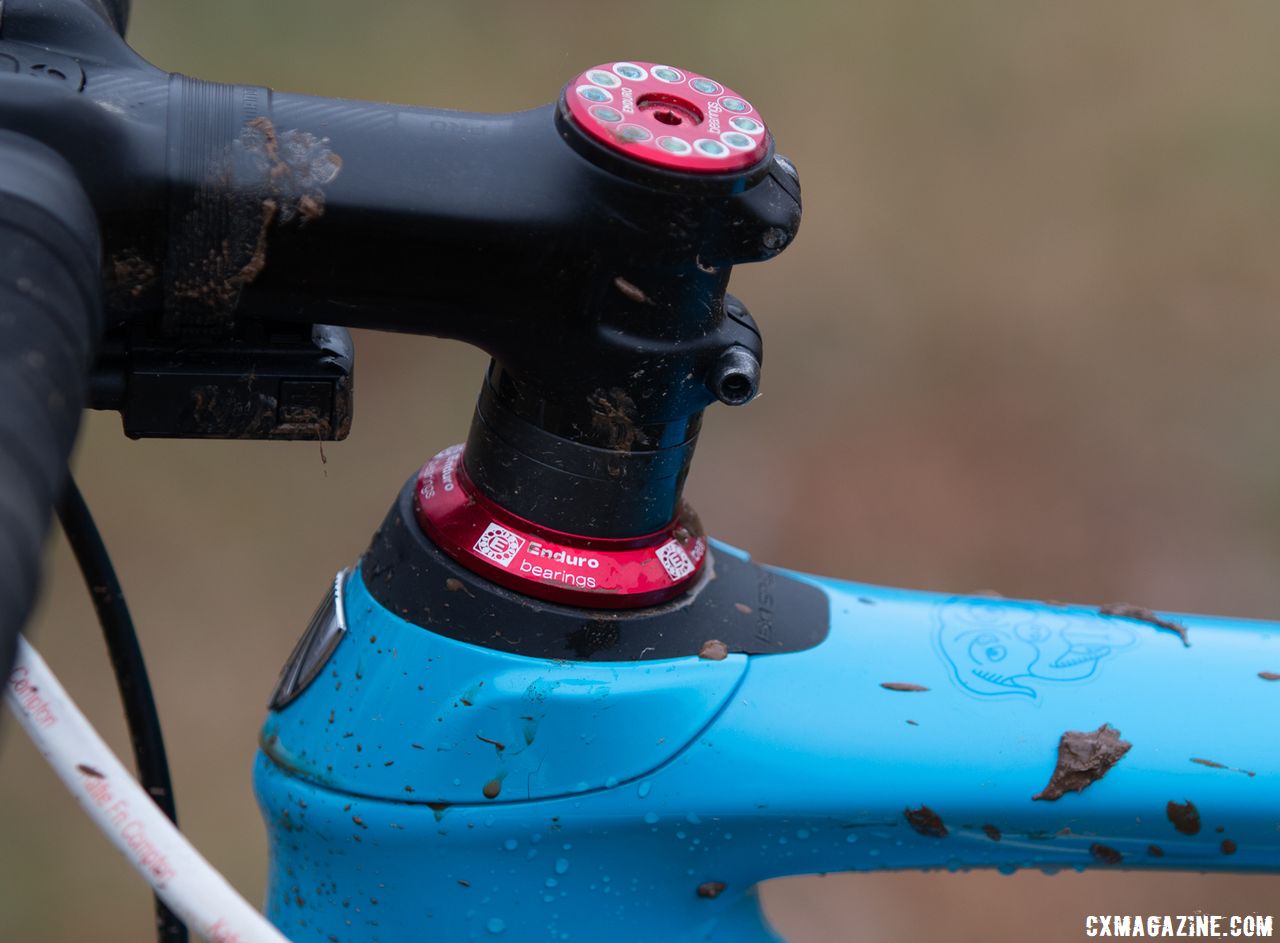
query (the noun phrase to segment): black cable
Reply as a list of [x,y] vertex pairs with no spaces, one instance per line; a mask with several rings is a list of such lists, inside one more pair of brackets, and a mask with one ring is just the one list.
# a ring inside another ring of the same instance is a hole
[[[98,616],[122,700],[140,783],[165,815],[176,824],[176,811],[167,759],[157,710],[136,632],[111,560],[81,492],[69,474],[65,489],[57,507],[58,517],[77,560]],[[156,896],[157,940],[161,943],[188,943],[188,933],[184,923]]]

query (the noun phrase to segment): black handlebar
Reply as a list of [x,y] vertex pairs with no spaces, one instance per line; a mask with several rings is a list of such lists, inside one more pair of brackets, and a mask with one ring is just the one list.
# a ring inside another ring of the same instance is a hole
[[101,330],[98,228],[91,206],[70,166],[58,154],[22,136],[0,130],[0,405],[0,599],[0,677],[7,677],[17,635],[28,617],[38,585],[38,571],[52,507],[62,488],[86,390],[88,372]]

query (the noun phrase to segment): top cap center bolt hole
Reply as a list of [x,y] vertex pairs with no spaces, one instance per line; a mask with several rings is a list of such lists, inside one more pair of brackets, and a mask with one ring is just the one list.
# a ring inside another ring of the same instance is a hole
[[650,113],[654,119],[663,124],[677,127],[684,124],[699,125],[705,120],[700,110],[689,101],[671,95],[649,94],[641,97],[636,104],[641,113]]

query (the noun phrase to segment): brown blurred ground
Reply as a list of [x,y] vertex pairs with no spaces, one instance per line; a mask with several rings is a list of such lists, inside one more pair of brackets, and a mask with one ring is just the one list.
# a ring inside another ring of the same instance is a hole
[[[714,532],[770,562],[851,578],[919,587],[1095,601],[1123,599],[1161,607],[1266,617],[1280,614],[1280,310],[1280,58],[1275,53],[1280,7],[1262,2],[1024,3],[646,3],[644,17],[618,3],[336,3],[325,0],[187,2],[138,2],[131,37],[140,51],[165,68],[300,91],[499,111],[545,103],[580,66],[622,56],[690,64],[739,88],[760,107],[805,180],[806,216],[799,242],[778,261],[734,277],[767,333],[765,395],[748,409],[710,414],[688,491]],[[263,841],[247,778],[265,694],[327,577],[358,554],[404,477],[429,454],[463,437],[483,359],[453,344],[360,336],[358,411],[351,440],[319,450],[315,445],[125,442],[114,416],[89,418],[75,464],[131,596],[163,710],[184,824],[192,839],[253,898],[263,882]],[[1280,912],[1278,878],[1032,874],[871,875],[791,879],[766,888],[768,909],[794,940],[1079,940],[1086,912]],[[147,940],[147,897],[9,726],[0,769],[0,941]],[[53,549],[37,641],[89,714],[126,751],[117,703],[89,607],[64,547]]]

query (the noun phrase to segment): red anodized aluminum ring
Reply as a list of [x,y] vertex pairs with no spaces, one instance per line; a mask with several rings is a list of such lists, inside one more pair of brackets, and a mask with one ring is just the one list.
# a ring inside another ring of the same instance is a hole
[[706,561],[707,543],[697,518],[686,504],[675,521],[656,533],[634,538],[616,539],[582,537],[548,529],[510,513],[481,494],[467,476],[461,460],[464,446],[458,445],[439,453],[422,468],[416,484],[414,510],[421,529],[451,558],[473,572],[507,588],[543,600],[582,607],[616,609],[641,607],[667,601],[690,587]]
[[769,153],[769,134],[762,118],[749,101],[710,77],[669,66],[639,61],[605,63],[580,73],[564,90],[565,107],[574,122],[590,137],[609,148],[641,162],[679,172],[714,174],[735,173],[757,164]]

